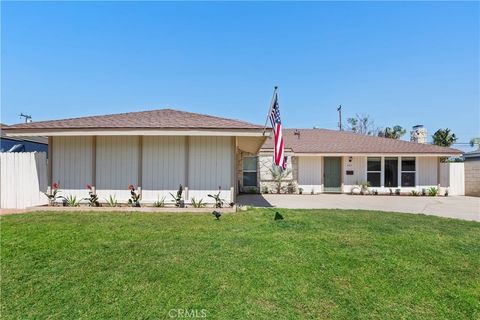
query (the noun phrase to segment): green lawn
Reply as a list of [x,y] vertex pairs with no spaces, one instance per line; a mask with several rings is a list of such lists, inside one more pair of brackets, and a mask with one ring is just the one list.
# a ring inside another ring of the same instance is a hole
[[272,210],[258,209],[235,214],[225,214],[218,222],[209,214],[113,213],[42,213],[1,216],[1,319],[38,318],[74,319],[111,318],[168,318],[178,309],[197,310],[197,316],[202,316],[202,309],[208,319],[292,319],[296,318],[373,319],[480,319],[480,223],[446,219],[428,216],[358,211],[324,210],[281,210],[286,220],[274,222]]

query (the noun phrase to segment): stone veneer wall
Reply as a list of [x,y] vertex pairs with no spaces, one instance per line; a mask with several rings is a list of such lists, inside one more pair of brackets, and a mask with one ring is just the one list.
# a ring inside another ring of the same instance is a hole
[[470,196],[480,196],[480,159],[473,159],[469,160],[468,159],[464,162],[465,174],[465,195]]
[[[270,193],[276,192],[276,185],[270,171],[273,167],[273,155],[269,153],[260,153],[257,158],[257,192],[265,193],[266,189]],[[287,156],[287,169],[289,173],[283,181],[283,186],[286,192],[286,188],[289,183],[293,183],[297,193],[298,189],[297,179],[298,175],[298,157]],[[237,156],[236,171],[237,182],[240,192],[248,192],[250,187],[243,188],[243,158],[245,157],[254,156],[254,154],[244,152],[240,152]]]

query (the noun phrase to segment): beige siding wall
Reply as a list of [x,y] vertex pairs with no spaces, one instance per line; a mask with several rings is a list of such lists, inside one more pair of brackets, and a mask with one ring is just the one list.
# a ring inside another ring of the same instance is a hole
[[139,137],[135,136],[97,136],[96,161],[96,184],[97,192],[100,197],[107,197],[111,194],[115,194],[118,200],[124,200],[129,198],[129,193],[127,189],[129,184],[136,186],[138,185],[139,155]]
[[323,176],[323,166],[322,157],[307,156],[305,157],[298,157],[298,187],[303,189],[303,193],[317,193],[322,192]]
[[210,137],[189,137],[189,165],[188,176],[189,198],[195,197],[197,199],[211,200],[206,194],[218,192],[218,188],[221,187],[222,195],[226,200],[230,199],[230,189],[233,185],[234,159],[233,141],[231,137]]
[[439,162],[438,157],[417,157],[417,164],[418,186],[435,186],[439,184],[438,177],[438,166]]
[[480,196],[480,159],[476,159],[468,160],[464,162],[465,170],[465,195],[472,196]]
[[[351,192],[352,187],[356,186],[361,183],[367,180],[367,156],[354,156],[350,157],[345,155],[343,158],[343,170],[342,175],[343,173],[344,192]],[[346,173],[347,169],[349,171],[353,171],[353,175],[347,175]]]
[[79,198],[87,197],[88,193],[85,188],[86,183],[91,185],[93,176],[93,137],[52,137],[52,155],[49,156],[52,161],[52,182],[58,182],[62,191],[62,196],[76,195]]
[[185,174],[186,162],[186,137],[182,136],[145,136],[143,139],[142,173],[142,199],[148,201],[154,201],[163,197],[170,200],[169,192],[175,193],[181,183],[185,187],[186,179]]

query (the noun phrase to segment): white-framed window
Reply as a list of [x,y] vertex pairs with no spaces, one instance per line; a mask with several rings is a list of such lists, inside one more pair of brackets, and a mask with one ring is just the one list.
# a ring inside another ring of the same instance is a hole
[[257,185],[257,157],[255,156],[252,156],[248,157],[244,157],[243,160],[243,169],[242,167],[243,175],[243,186],[246,187],[256,187]]
[[415,187],[416,163],[416,161],[415,157],[402,157],[401,160],[401,186],[404,187]]
[[368,157],[367,160],[367,180],[370,184],[370,186],[375,187],[380,187],[381,185],[381,157]]

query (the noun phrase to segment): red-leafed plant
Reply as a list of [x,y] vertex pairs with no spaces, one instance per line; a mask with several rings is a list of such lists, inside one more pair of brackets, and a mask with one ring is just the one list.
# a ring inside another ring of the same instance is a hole
[[47,196],[48,200],[48,205],[51,206],[55,206],[57,205],[56,200],[63,197],[58,195],[58,194],[60,191],[58,190],[60,186],[59,183],[55,182],[53,183],[52,184],[52,189],[50,194],[46,193],[43,193]]
[[99,207],[100,203],[99,205],[98,197],[93,191],[93,189],[91,185],[89,184],[87,184],[86,187],[89,191],[89,198],[84,198],[84,200],[88,200],[89,202],[89,206],[94,207]]
[[140,207],[140,193],[136,191],[134,186],[130,184],[128,187],[128,188],[130,191],[131,197],[128,201],[129,204],[133,207]]

